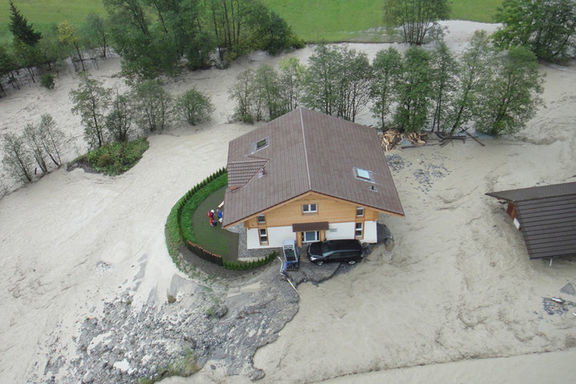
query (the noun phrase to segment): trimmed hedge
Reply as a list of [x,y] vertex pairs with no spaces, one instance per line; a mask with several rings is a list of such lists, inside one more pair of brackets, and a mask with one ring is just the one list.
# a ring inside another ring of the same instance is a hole
[[263,265],[267,264],[276,258],[279,254],[275,251],[274,251],[266,257],[262,259],[254,261],[246,262],[231,262],[223,259],[223,264],[225,268],[232,270],[246,270],[256,268]]
[[[197,207],[211,194],[227,184],[227,172],[224,167],[211,175],[188,191],[185,195],[180,198],[170,211],[165,226],[166,245],[169,253],[177,267],[186,273],[188,269],[184,260],[179,253],[182,246],[188,247],[191,251],[195,252],[198,248],[196,239],[193,228],[190,224],[192,221],[192,216]],[[231,270],[245,270],[255,268],[271,262],[278,255],[275,251],[263,259],[250,262],[233,262],[227,261],[221,258],[217,262],[216,257],[202,257],[207,260]]]

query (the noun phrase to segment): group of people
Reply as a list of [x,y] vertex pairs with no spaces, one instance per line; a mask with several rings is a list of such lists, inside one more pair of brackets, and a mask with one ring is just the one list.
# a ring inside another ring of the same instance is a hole
[[210,227],[215,227],[219,224],[217,223],[222,223],[223,219],[223,211],[219,208],[215,209],[217,210],[211,209],[208,213]]

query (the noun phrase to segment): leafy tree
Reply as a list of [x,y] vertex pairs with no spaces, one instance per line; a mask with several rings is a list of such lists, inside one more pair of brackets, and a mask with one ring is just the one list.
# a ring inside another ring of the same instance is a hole
[[538,58],[551,61],[561,60],[567,57],[572,40],[576,34],[576,3],[572,0],[549,0],[537,1],[515,0],[505,0],[499,9],[496,20],[504,25],[494,35],[495,43],[501,48],[508,48],[512,46],[527,46],[535,53]]
[[490,45],[488,35],[483,31],[477,31],[472,37],[469,48],[463,53],[457,72],[457,85],[453,95],[452,101],[448,109],[446,119],[446,124],[450,129],[449,134],[452,135],[459,129],[467,125],[472,119],[474,115],[475,107],[479,102],[478,98],[483,88],[490,82],[493,64],[493,58],[494,52]]
[[342,68],[340,72],[338,96],[338,103],[337,116],[354,122],[357,114],[366,104],[369,98],[372,70],[366,54],[362,53],[358,53],[354,50],[343,49],[341,53],[342,55]]
[[315,48],[314,54],[309,59],[309,65],[306,71],[304,82],[304,95],[302,99],[303,103],[310,108],[318,110],[326,114],[331,115],[336,114],[338,107],[338,91],[341,72],[342,54],[340,49],[335,48],[331,48],[326,45],[320,45]]
[[62,163],[61,156],[63,143],[66,141],[66,136],[61,130],[57,129],[53,117],[49,114],[42,114],[40,123],[37,128],[40,139],[41,145],[45,153],[54,165],[59,168]]
[[292,111],[298,107],[302,94],[303,81],[306,68],[301,64],[297,58],[291,57],[281,61],[279,65],[280,69],[279,80],[280,99],[282,104],[281,109],[287,111]]
[[209,97],[203,94],[199,91],[193,88],[177,98],[175,105],[176,112],[182,119],[187,121],[191,125],[195,125],[210,118],[210,114],[214,109]]
[[81,28],[80,34],[88,46],[93,47],[99,47],[102,53],[102,57],[107,57],[107,50],[109,43],[109,29],[106,20],[97,14],[90,13],[86,18]]
[[3,163],[9,172],[14,176],[25,182],[31,182],[33,179],[33,161],[25,145],[23,138],[14,134],[5,134],[3,137],[3,145],[2,147],[4,155],[3,159]]
[[398,82],[402,73],[402,56],[395,48],[391,47],[386,50],[379,51],[376,56],[373,62],[373,75],[372,82],[370,86],[370,96],[373,102],[372,107],[373,116],[378,118],[380,122],[380,128],[383,130],[386,124],[386,118],[390,113],[391,105],[398,100],[396,91],[398,87]]
[[395,116],[395,123],[401,131],[412,132],[419,132],[424,128],[426,121],[430,104],[431,89],[432,76],[431,78],[430,56],[427,51],[416,47],[411,47],[406,52],[403,62],[403,66],[404,70],[398,84],[398,95],[399,101],[397,110]]
[[75,27],[65,21],[58,24],[57,28],[58,32],[58,39],[61,43],[74,49],[75,50],[82,67],[82,70],[85,71],[86,69],[84,64],[84,60],[80,48],[80,38],[77,33]]
[[112,137],[115,142],[127,142],[132,131],[133,109],[128,96],[120,94],[117,92],[115,97],[111,104],[111,108],[105,119],[105,125],[109,136]]
[[230,96],[236,103],[234,114],[235,119],[239,120],[246,123],[253,123],[254,121],[259,119],[262,113],[259,105],[255,102],[256,100],[254,89],[254,83],[255,73],[251,68],[237,75],[237,81],[230,91]]
[[256,102],[265,112],[265,116],[257,116],[258,121],[262,119],[271,120],[287,112],[283,107],[280,91],[280,87],[278,75],[272,67],[268,65],[262,65],[256,70],[254,81],[254,90]]
[[29,24],[26,19],[15,6],[13,2],[14,1],[10,1],[10,19],[9,28],[15,38],[25,44],[31,46],[35,46],[42,37],[41,33],[34,31],[33,26]]
[[401,27],[403,41],[411,44],[420,45],[424,43],[426,36],[434,32],[438,28],[437,21],[447,19],[449,15],[449,8],[447,0],[384,0],[384,20],[387,25],[391,27]]
[[38,129],[34,124],[27,124],[24,130],[24,140],[32,155],[36,164],[40,169],[43,175],[44,174],[48,173],[47,156],[44,150],[42,143],[42,138]]
[[25,68],[30,76],[33,82],[36,82],[34,68],[38,66],[45,61],[41,51],[37,46],[32,46],[24,43],[18,39],[14,39],[13,44],[14,54],[18,68]]
[[42,75],[40,79],[40,82],[42,86],[48,89],[53,89],[55,85],[54,79],[55,79],[54,75],[49,73],[45,73],[47,74]]
[[432,53],[431,58],[431,68],[432,72],[431,85],[431,99],[434,105],[433,110],[432,125],[431,130],[443,131],[445,128],[446,120],[448,113],[456,87],[457,63],[445,42],[440,41]]
[[18,68],[16,64],[15,59],[9,51],[4,46],[0,45],[0,92],[5,94],[5,90],[3,87],[1,79],[7,75],[11,76],[11,80],[16,80],[11,73]]
[[504,55],[499,55],[496,59],[496,68],[494,76],[484,90],[479,101],[475,124],[477,130],[492,135],[510,134],[516,132],[525,125],[525,123],[535,115],[537,105],[541,102],[539,95],[542,91],[542,78],[538,71],[538,64],[536,56],[525,47],[513,47]]
[[162,88],[158,81],[152,80],[146,80],[134,86],[133,93],[133,98],[137,114],[137,118],[139,125],[149,132],[162,132],[169,124],[168,114],[171,108],[172,100],[171,96]]
[[107,143],[108,139],[105,128],[104,116],[110,102],[110,90],[103,87],[100,82],[85,76],[82,79],[78,89],[71,91],[71,99],[74,105],[72,112],[80,115],[85,131],[85,136],[90,148],[98,148]]

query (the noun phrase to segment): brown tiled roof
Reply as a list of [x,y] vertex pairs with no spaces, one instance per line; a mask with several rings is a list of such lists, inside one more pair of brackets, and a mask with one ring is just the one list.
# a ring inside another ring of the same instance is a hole
[[[232,181],[226,191],[224,225],[230,225],[308,192],[312,191],[398,215],[404,214],[385,156],[374,129],[303,108],[299,108],[270,122],[264,126],[229,142],[228,169],[232,171]],[[265,160],[263,175],[256,175],[259,171],[242,164],[258,159]],[[357,179],[354,168],[364,169],[371,172],[373,183]],[[266,138],[269,145],[257,151],[255,143]],[[247,176],[253,171],[252,177]]]
[[576,255],[576,182],[488,193],[487,195],[512,202],[516,208],[516,217],[520,225],[520,229],[524,237],[529,255],[531,259],[560,257]]

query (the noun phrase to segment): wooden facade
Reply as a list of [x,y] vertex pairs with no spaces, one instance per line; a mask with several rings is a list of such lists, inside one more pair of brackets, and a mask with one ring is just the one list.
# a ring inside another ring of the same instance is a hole
[[[377,221],[379,214],[378,210],[353,203],[314,192],[309,192],[305,194],[252,216],[248,218],[244,221],[244,227],[248,229],[266,229],[275,227],[290,226],[303,223],[322,223],[327,222],[332,224],[337,223],[364,223],[367,221]],[[306,205],[314,205],[316,212],[305,212],[303,208]],[[319,240],[323,242],[326,238],[326,230],[319,230]],[[295,234],[298,246],[302,245],[301,233]],[[362,236],[358,236],[358,240],[362,240]]]

